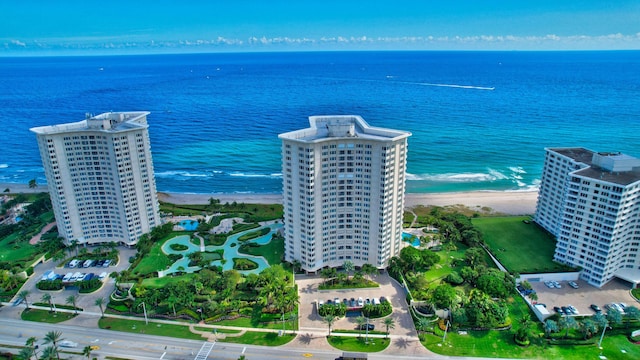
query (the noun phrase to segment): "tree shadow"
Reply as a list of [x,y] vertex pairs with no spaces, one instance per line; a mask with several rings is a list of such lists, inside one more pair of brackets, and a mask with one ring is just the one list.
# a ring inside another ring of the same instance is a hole
[[313,335],[309,333],[305,333],[307,334],[301,334],[299,337],[300,342],[307,345],[310,344],[313,339]]
[[409,344],[409,341],[405,338],[398,338],[394,340],[395,345],[399,348],[403,348],[404,349],[408,348]]

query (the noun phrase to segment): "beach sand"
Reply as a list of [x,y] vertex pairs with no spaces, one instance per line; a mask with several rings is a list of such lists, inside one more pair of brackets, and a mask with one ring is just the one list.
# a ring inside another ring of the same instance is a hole
[[[405,198],[405,207],[410,208],[421,205],[426,206],[432,205],[439,206],[463,206],[481,212],[488,212],[501,213],[509,215],[525,215],[534,214],[537,198],[537,191],[515,192],[487,191],[474,191],[472,192],[437,193],[406,193]],[[158,192],[158,197],[160,201],[178,204],[208,204],[210,198],[218,199],[223,204],[229,202],[267,204],[282,203],[282,194],[194,194],[163,192]],[[35,188],[29,188],[27,184],[0,183],[0,192],[9,187],[11,193],[30,193],[47,191],[46,185],[39,185]]]
[[[472,192],[438,193],[406,193],[405,198],[405,207],[410,208],[421,205],[426,206],[432,205],[441,206],[455,206],[460,205],[474,210],[512,215],[528,215],[534,213],[537,199],[537,191],[517,192],[482,191]],[[282,195],[278,194],[188,194],[159,192],[157,197],[160,201],[178,204],[207,204],[210,198],[218,199],[223,204],[227,202],[269,204],[282,203]]]

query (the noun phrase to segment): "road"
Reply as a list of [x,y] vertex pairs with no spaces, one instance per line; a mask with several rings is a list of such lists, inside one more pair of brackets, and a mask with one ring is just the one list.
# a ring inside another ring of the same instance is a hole
[[[26,340],[32,336],[37,338],[40,349],[45,348],[41,341],[48,331],[62,331],[63,338],[78,343],[78,348],[60,348],[64,352],[64,357],[70,359],[82,359],[82,348],[87,345],[98,345],[100,349],[92,352],[92,356],[98,356],[102,358],[107,356],[138,360],[159,359],[166,360],[193,359],[205,342],[201,341],[137,334],[133,338],[131,334],[108,330],[94,329],[56,324],[39,323],[8,319],[0,319],[0,344],[14,346],[24,346]],[[321,352],[312,350],[288,349],[216,342],[208,358],[212,359],[236,360],[241,355],[245,355],[247,359],[264,359],[268,360],[289,359],[301,359],[311,354],[314,359],[332,360],[339,356],[339,351]]]

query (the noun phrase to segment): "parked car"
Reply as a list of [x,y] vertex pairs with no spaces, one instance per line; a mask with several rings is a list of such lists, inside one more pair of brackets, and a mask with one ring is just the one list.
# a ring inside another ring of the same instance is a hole
[[105,260],[102,266],[105,267],[106,267],[110,266],[111,262],[112,261],[108,259],[106,260]]
[[363,324],[360,326],[360,330],[364,330],[373,331],[375,329],[375,325],[373,324]]
[[561,308],[557,306],[555,306],[554,305],[553,310],[561,315],[563,314],[563,312]]
[[388,299],[386,297],[382,296],[380,297],[380,301],[381,303],[385,302],[388,302]]
[[572,314],[579,314],[579,312],[575,307],[571,305],[567,305],[567,308],[569,308]]
[[555,281],[553,281],[553,283],[554,287],[559,289],[562,288],[561,284],[559,282]]
[[102,260],[98,260],[95,265],[97,267],[102,267],[105,261],[104,259],[100,259]]
[[595,304],[591,304],[590,307],[594,312],[599,313],[602,311],[600,307],[599,306]]
[[568,282],[568,285],[575,289],[578,289],[579,287],[577,283],[573,281],[569,281],[571,282]]
[[567,315],[571,315],[571,310],[568,308],[564,306],[561,307],[561,308],[564,314]]
[[364,306],[364,301],[362,297],[359,297],[358,300],[358,306],[360,307]]

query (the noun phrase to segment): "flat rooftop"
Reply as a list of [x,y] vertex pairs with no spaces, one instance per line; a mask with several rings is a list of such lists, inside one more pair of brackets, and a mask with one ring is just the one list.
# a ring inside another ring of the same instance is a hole
[[614,171],[599,166],[594,162],[594,158],[609,158],[615,161],[632,161],[637,159],[627,155],[619,153],[596,152],[583,148],[550,148],[549,150],[570,158],[577,162],[587,165],[589,167],[571,172],[575,175],[590,178],[624,186],[640,181],[640,168],[632,168],[627,171]]
[[326,116],[309,116],[310,127],[308,128],[281,134],[278,137],[282,139],[296,140],[304,142],[315,142],[336,139],[364,139],[382,141],[390,141],[399,140],[411,136],[410,132],[403,131],[384,128],[372,127],[367,124],[362,117],[355,115],[330,115]]
[[100,114],[95,116],[88,114],[84,120],[76,122],[44,126],[31,128],[30,131],[42,135],[47,135],[60,134],[69,132],[90,131],[98,131],[115,132],[143,128],[147,128],[146,117],[150,112],[141,111],[136,112],[112,112]]

